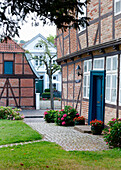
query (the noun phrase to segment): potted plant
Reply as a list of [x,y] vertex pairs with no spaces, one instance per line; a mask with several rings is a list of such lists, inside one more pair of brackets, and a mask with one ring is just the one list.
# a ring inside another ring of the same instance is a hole
[[75,125],[85,125],[85,119],[82,115],[81,117],[76,117],[73,119],[75,123]]
[[102,133],[103,127],[103,121],[102,121],[95,119],[96,120],[92,120],[90,123],[91,127],[91,132],[95,135],[100,135]]

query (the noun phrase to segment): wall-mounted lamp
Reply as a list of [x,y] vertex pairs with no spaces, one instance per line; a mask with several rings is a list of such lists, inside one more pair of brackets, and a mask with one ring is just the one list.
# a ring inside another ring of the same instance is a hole
[[82,70],[79,65],[78,65],[76,69],[76,73],[79,77],[80,74],[82,77]]

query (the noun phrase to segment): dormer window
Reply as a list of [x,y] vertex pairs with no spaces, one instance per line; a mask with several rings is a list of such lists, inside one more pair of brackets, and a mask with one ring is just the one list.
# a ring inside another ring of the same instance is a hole
[[42,45],[38,43],[38,44],[35,45],[35,49],[41,49],[42,47]]

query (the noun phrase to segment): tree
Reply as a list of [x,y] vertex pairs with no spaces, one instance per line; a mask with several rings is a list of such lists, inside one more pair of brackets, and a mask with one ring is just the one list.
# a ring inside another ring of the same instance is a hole
[[55,37],[57,36],[49,35],[49,37],[47,37],[47,40],[53,44],[55,44]]
[[31,57],[31,59],[37,59],[42,62],[39,63],[43,63],[45,65],[46,69],[46,74],[48,75],[49,79],[50,97],[51,95],[51,109],[54,109],[54,105],[53,90],[52,79],[52,75],[57,71],[61,69],[59,65],[54,63],[53,65],[53,60],[56,56],[57,55],[52,55],[50,51],[50,48],[52,45],[50,41],[48,41],[48,43],[42,40],[37,43],[41,45],[44,47],[44,53],[45,54],[41,55],[41,58]]
[[86,17],[82,17],[78,18],[78,13],[82,14],[83,16],[84,12],[82,7],[87,5],[87,3],[91,0],[85,0],[85,2],[80,2],[80,0],[30,0],[32,1],[26,0],[2,0],[2,2],[0,2],[0,23],[1,31],[3,28],[3,32],[2,35],[5,36],[10,36],[14,37],[16,35],[20,36],[19,35],[20,24],[26,22],[27,18],[28,15],[35,14],[31,17],[33,25],[38,25],[37,18],[43,21],[43,24],[47,24],[49,19],[51,23],[54,23],[59,29],[61,28],[65,28],[71,27],[78,28],[80,24],[81,25],[84,26],[84,23],[88,24],[88,19],[90,19]]

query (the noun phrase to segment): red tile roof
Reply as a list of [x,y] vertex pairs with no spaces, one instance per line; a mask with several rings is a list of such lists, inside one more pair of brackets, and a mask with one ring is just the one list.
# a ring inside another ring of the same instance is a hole
[[21,47],[14,41],[10,38],[8,37],[7,36],[7,40],[2,40],[4,41],[0,43],[0,52],[25,52],[25,50]]

